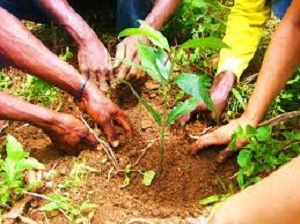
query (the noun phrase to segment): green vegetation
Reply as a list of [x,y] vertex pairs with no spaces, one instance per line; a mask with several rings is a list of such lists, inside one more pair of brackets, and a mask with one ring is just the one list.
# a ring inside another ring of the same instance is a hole
[[247,126],[244,131],[240,126],[236,133],[232,136],[232,140],[230,144],[230,149],[235,150],[235,143],[237,139],[243,139],[249,143],[241,149],[238,156],[237,161],[240,168],[237,174],[237,180],[240,187],[242,189],[258,181],[263,177],[275,170],[280,166],[288,162],[293,158],[300,154],[300,132],[285,131],[276,133],[272,132],[272,128],[268,126],[261,127],[257,129],[250,126]]
[[0,157],[0,214],[12,207],[18,201],[23,197],[25,193],[29,191],[41,183],[36,183],[26,184],[24,180],[25,174],[26,171],[35,170],[40,170],[45,169],[44,165],[40,163],[35,159],[29,156],[23,149],[21,143],[16,140],[13,136],[9,135],[6,138],[5,151],[2,155],[6,154],[5,158]]
[[134,172],[136,172],[142,175],[143,179],[142,184],[147,187],[151,185],[154,178],[156,174],[155,171],[152,170],[144,172],[140,170],[134,170],[131,168],[131,164],[128,164],[125,168],[124,170],[120,170],[117,172],[123,172],[124,174],[124,180],[122,186],[119,188],[124,188],[130,185],[130,174]]
[[63,104],[63,101],[60,95],[59,90],[59,89],[51,85],[40,79],[30,75],[27,75],[25,83],[22,84],[22,86],[21,90],[16,90],[13,95],[20,96],[26,100],[34,104],[41,104],[46,107],[49,108],[54,109],[58,111],[60,110]]
[[5,74],[4,70],[0,70],[0,90],[6,89],[10,87],[11,87],[12,83],[12,81],[10,77],[6,74]]
[[[71,199],[60,195],[54,195],[56,194],[46,197],[46,199],[50,201],[50,202],[39,209],[43,211],[49,212],[58,210],[63,213],[66,218],[72,223],[91,223],[91,218],[88,213],[93,209],[96,209],[98,206],[94,204],[89,202],[88,200],[81,203],[80,207],[75,206]],[[87,216],[85,215],[88,214]]]

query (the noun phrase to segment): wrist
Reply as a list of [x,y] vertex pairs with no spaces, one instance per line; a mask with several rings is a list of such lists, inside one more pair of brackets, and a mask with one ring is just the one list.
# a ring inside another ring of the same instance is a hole
[[254,113],[248,110],[246,110],[243,114],[241,118],[246,120],[248,124],[249,123],[252,127],[257,127],[259,124],[261,120],[261,118],[260,118],[255,114],[257,113]]

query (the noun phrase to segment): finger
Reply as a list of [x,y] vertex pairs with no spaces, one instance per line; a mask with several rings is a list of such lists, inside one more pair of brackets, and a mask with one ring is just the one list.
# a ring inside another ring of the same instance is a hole
[[239,150],[248,143],[245,140],[239,139],[236,141],[236,145],[234,150],[228,147],[223,150],[219,152],[219,154],[217,158],[217,160],[219,163],[223,163],[225,161],[235,152]]
[[191,113],[184,115],[181,117],[176,121],[176,125],[180,127],[184,127],[190,120],[192,115],[191,114]]
[[[135,66],[131,66],[130,70],[128,74],[125,78],[127,79],[125,80],[136,79],[138,78],[138,73],[139,69]],[[139,65],[140,63],[140,61],[138,57],[135,57],[134,61],[133,59],[134,64]]]
[[116,119],[116,120],[119,124],[124,129],[127,136],[130,136],[132,133],[132,128],[131,123],[128,117],[121,111],[117,114]]
[[115,58],[115,62],[113,67],[114,69],[118,68],[121,64],[122,63],[122,59],[126,58],[125,57],[126,47],[125,47],[126,45],[122,43],[118,44]]
[[116,130],[115,128],[111,122],[112,121],[105,121],[107,122],[102,122],[101,124],[101,128],[109,143],[115,148],[119,146],[119,142],[117,132],[116,134]]
[[[126,76],[131,68],[132,67],[126,64],[127,63],[122,63],[118,69],[117,79],[125,79]],[[133,61],[136,52],[129,51],[131,52],[126,52],[125,59],[128,61]]]
[[106,93],[107,91],[108,93],[109,87],[109,86],[107,82],[107,75],[109,71],[104,71],[106,72],[97,72],[97,77],[99,78],[97,78],[99,81],[100,90]]
[[192,154],[196,154],[198,151],[203,149],[209,146],[215,145],[219,145],[228,144],[230,140],[230,134],[229,136],[227,132],[223,133],[223,130],[227,131],[226,130],[228,129],[223,129],[221,128],[211,133],[201,136],[196,142],[192,143],[190,147],[190,151]]
[[137,79],[141,79],[145,77],[146,76],[146,72],[140,69],[138,69],[137,75]]
[[96,138],[92,133],[88,132],[88,133],[83,140],[84,142],[85,143],[94,147],[97,147],[95,146],[99,143],[98,142]]

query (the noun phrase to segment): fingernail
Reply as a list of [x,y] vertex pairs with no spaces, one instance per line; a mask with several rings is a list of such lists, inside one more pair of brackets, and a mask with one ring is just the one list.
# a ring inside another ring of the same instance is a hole
[[119,146],[119,141],[117,140],[112,143],[112,147],[116,148],[117,147]]

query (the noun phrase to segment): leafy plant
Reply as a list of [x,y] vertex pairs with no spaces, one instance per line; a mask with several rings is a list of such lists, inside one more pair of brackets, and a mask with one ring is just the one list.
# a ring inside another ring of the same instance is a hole
[[[210,84],[210,80],[206,74],[197,75],[185,73],[174,76],[173,73],[173,60],[172,55],[174,55],[178,49],[192,49],[196,48],[200,49],[228,47],[222,41],[216,38],[205,38],[197,40],[190,40],[179,47],[171,48],[169,45],[168,41],[160,32],[155,30],[143,21],[139,21],[141,25],[140,28],[132,28],[122,31],[118,37],[122,37],[134,35],[144,35],[148,37],[152,44],[150,45],[140,42],[138,45],[138,54],[141,61],[141,66],[136,66],[133,62],[123,61],[147,72],[153,79],[161,84],[160,93],[163,100],[163,112],[161,114],[144,100],[131,86],[128,82],[121,80],[118,82],[127,84],[139,101],[152,115],[161,128],[160,133],[160,173],[163,169],[163,163],[165,147],[165,136],[167,126],[182,116],[194,110],[200,102],[204,102],[210,110],[214,111],[217,118],[218,116],[208,91]],[[179,104],[172,110],[168,113],[169,96],[169,92],[176,85],[183,91],[191,97],[189,99]]]
[[140,170],[132,170],[131,165],[132,164],[128,164],[125,168],[124,170],[117,171],[119,172],[123,172],[125,177],[122,185],[121,188],[124,188],[130,185],[130,174],[133,172],[138,172],[143,178],[143,182],[142,180],[143,185],[148,187],[149,186],[151,185],[154,178],[156,174],[155,171],[152,170],[144,172]]
[[72,223],[90,223],[90,219],[92,219],[87,216],[85,216],[85,213],[89,211],[98,207],[98,206],[94,204],[89,202],[88,200],[83,202],[79,207],[75,206],[73,202],[70,198],[62,196],[57,194],[53,194],[48,197],[46,197],[50,202],[39,209],[42,211],[47,211],[49,212],[58,210],[63,213],[66,218]]
[[26,100],[35,104],[43,104],[43,106],[53,109],[54,105],[57,105],[56,110],[59,111],[63,103],[59,93],[59,89],[51,85],[36,77],[29,75],[28,75],[25,82],[22,86],[21,90],[15,92],[14,95],[21,96],[26,99]]
[[10,77],[6,74],[5,73],[3,70],[0,70],[0,90],[9,88],[10,86],[11,88],[12,82],[12,81]]
[[284,131],[283,133],[279,132],[277,136],[272,136],[272,128],[268,126],[261,127],[257,129],[250,126],[247,126],[244,131],[240,126],[232,137],[232,140],[230,144],[230,149],[235,150],[235,143],[237,139],[242,139],[249,142],[239,153],[237,161],[240,168],[237,174],[237,179],[239,186],[243,189],[250,185],[259,181],[263,177],[267,175],[272,171],[277,169],[280,166],[288,162],[293,158],[300,154],[300,132],[296,132]]
[[70,49],[67,45],[65,52],[60,54],[59,56],[60,58],[61,59],[65,61],[69,61],[68,60],[73,58],[74,55],[73,54],[70,50]]
[[27,185],[24,180],[24,176],[26,171],[33,170],[40,170],[45,169],[44,165],[40,163],[35,159],[29,156],[27,152],[24,152],[22,145],[13,136],[9,135],[6,138],[6,147],[5,145],[6,153],[6,158],[0,158],[0,213],[9,208],[13,206],[23,195],[25,193],[37,185],[38,183]]
[[79,162],[75,162],[71,171],[69,175],[59,186],[61,188],[65,188],[70,187],[74,188],[79,187],[84,185],[86,177],[89,172],[94,172],[92,173],[98,172],[98,170],[90,166],[89,166],[82,162],[78,163]]

